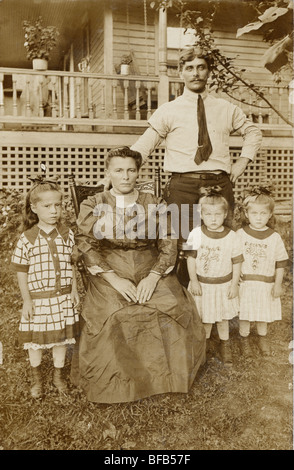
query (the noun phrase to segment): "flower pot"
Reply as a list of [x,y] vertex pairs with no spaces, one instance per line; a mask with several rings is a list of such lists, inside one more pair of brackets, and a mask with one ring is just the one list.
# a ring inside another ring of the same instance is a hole
[[129,73],[129,64],[121,64],[121,75],[128,75]]
[[34,71],[35,70],[43,71],[48,69],[48,61],[46,59],[42,59],[36,58],[37,59],[33,59],[32,63]]

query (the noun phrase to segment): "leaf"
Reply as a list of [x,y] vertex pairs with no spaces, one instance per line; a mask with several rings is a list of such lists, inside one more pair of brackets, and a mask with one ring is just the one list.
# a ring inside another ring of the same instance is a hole
[[260,21],[256,22],[250,23],[245,26],[241,28],[238,28],[236,35],[236,38],[238,38],[244,34],[251,32],[253,30],[258,30],[264,24]]
[[238,29],[237,31],[236,38],[240,37],[242,35],[261,28],[263,26],[268,23],[274,22],[276,19],[285,14],[289,12],[289,8],[288,8],[269,7],[263,14],[258,17],[259,21],[254,22],[248,24],[243,27]]
[[107,439],[108,437],[111,439],[115,439],[117,435],[117,431],[115,427],[112,423],[106,423],[104,422],[103,436],[103,439]]
[[269,7],[264,13],[258,17],[262,23],[269,23],[274,21],[279,17],[287,13],[288,12],[288,8],[283,8],[273,7]]
[[288,62],[288,57],[285,51],[287,50],[291,50],[293,46],[293,40],[288,36],[287,36],[275,44],[266,51],[262,58],[262,64],[272,73],[276,72],[284,65]]
[[122,446],[122,449],[127,449],[132,448],[136,446],[136,442],[132,441],[126,441],[122,444],[121,448]]

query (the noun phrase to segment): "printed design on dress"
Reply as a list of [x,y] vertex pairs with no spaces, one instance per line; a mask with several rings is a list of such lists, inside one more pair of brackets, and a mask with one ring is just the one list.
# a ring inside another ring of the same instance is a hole
[[219,261],[220,257],[220,247],[216,247],[202,246],[201,249],[201,254],[198,259],[202,262],[203,269],[205,273],[209,272],[211,266],[211,262],[215,261]]
[[245,242],[245,254],[251,257],[251,265],[253,270],[254,270],[258,269],[259,264],[261,260],[261,259],[266,258],[266,254],[267,244],[261,243],[257,243]]

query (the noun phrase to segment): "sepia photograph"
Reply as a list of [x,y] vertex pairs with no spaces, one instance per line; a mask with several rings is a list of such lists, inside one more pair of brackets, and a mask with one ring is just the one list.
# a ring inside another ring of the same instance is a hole
[[293,130],[294,124],[293,27],[293,0],[0,0],[0,441],[1,451],[97,451],[97,465],[167,465],[196,466],[196,451],[285,451],[294,450],[293,377]]

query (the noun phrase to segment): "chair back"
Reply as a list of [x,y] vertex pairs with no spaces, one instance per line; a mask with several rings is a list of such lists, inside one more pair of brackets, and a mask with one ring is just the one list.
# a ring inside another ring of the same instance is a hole
[[[81,202],[88,197],[104,191],[104,185],[93,186],[85,184],[77,184],[75,180],[75,175],[71,173],[68,177],[70,191],[71,197],[73,204],[76,218],[78,218],[80,207]],[[155,171],[154,179],[137,183],[136,188],[140,191],[150,193],[156,195],[154,196],[160,197],[161,191],[160,168],[156,168]]]

